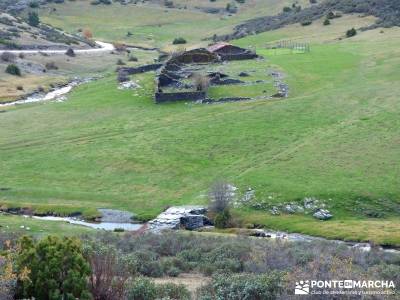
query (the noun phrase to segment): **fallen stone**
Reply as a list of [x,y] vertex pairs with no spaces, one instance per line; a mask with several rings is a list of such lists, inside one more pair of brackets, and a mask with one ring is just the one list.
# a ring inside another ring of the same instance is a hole
[[284,211],[287,213],[293,214],[299,212],[303,212],[304,210],[304,208],[298,205],[294,204],[288,204],[284,206]]
[[122,90],[127,89],[133,89],[140,88],[140,85],[135,82],[131,81],[127,81],[129,82],[123,82],[119,85],[118,89]]
[[313,214],[313,217],[317,218],[315,219],[323,220],[327,220],[332,218],[333,216],[328,210],[320,209],[318,211]]
[[274,215],[280,215],[280,211],[279,211],[278,207],[274,206],[270,211],[271,214]]

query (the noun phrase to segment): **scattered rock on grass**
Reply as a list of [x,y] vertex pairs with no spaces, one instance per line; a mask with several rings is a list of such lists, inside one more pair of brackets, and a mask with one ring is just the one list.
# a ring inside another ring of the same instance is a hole
[[323,209],[319,209],[318,211],[313,214],[314,218],[321,220],[327,220],[332,218],[334,216],[327,210]]

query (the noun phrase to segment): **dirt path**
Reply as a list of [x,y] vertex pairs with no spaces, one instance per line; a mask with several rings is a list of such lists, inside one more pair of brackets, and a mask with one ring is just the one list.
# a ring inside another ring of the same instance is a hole
[[[95,41],[98,46],[100,46],[100,48],[87,49],[80,49],[75,50],[73,51],[77,54],[85,54],[98,53],[112,51],[115,49],[114,45],[112,44],[99,41]],[[0,54],[7,52],[15,54],[35,54],[39,53],[52,54],[65,54],[66,50],[0,50]]]

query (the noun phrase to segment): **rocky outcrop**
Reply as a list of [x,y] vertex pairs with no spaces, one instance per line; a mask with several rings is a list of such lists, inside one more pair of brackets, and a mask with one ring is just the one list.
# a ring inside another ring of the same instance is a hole
[[154,231],[159,231],[167,229],[173,229],[171,230],[181,229],[194,230],[211,224],[210,220],[205,216],[207,209],[201,206],[174,206],[176,207],[171,207],[162,213],[155,219],[149,222],[149,230]]
[[313,217],[318,219],[321,220],[327,220],[332,218],[333,216],[328,210],[322,209],[320,209],[314,213],[313,216]]

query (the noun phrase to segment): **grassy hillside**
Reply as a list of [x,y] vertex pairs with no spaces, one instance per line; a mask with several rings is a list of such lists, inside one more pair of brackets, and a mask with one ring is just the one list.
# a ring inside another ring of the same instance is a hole
[[[257,199],[274,203],[292,201],[307,196],[314,196],[325,200],[335,215],[334,220],[322,223],[309,216],[297,215],[271,216],[268,212],[246,209],[236,212],[245,223],[260,223],[276,228],[338,238],[369,240],[389,244],[400,244],[399,199],[400,195],[399,184],[400,131],[398,94],[399,66],[399,50],[396,38],[400,36],[400,29],[374,30],[360,34],[355,38],[334,42],[339,30],[332,24],[331,33],[325,32],[325,43],[314,43],[310,54],[283,54],[264,49],[263,44],[284,36],[299,40],[306,39],[305,32],[286,29],[238,40],[236,44],[257,47],[259,53],[268,57],[267,62],[259,65],[259,69],[273,67],[285,73],[292,95],[286,100],[233,103],[213,105],[178,104],[155,105],[152,100],[153,74],[137,76],[143,89],[132,91],[117,91],[114,75],[78,88],[65,103],[33,105],[9,110],[0,117],[1,190],[0,195],[1,203],[10,206],[32,206],[41,211],[73,212],[82,211],[88,215],[94,214],[97,207],[110,207],[130,210],[145,218],[153,217],[167,205],[190,203],[204,203],[206,190],[214,179],[224,178],[235,184],[243,191],[249,186],[255,189]],[[379,211],[381,218],[375,219],[368,218],[366,212]]]
[[[111,5],[91,5],[89,0],[75,2],[67,1],[63,4],[51,4],[56,10],[52,10],[47,7],[41,10],[41,18],[46,22],[57,27],[61,27],[72,33],[83,28],[90,28],[96,37],[112,41],[118,41],[145,46],[154,46],[166,48],[171,45],[173,39],[179,36],[184,37],[192,45],[199,43],[203,38],[208,38],[214,34],[225,34],[231,32],[234,26],[248,19],[264,15],[272,15],[280,12],[285,5],[290,5],[294,1],[287,0],[283,1],[271,0],[248,0],[245,4],[239,5],[239,12],[230,16],[225,13],[221,14],[210,14],[195,8],[205,6],[204,1],[190,0],[174,1],[175,6],[186,6],[187,9],[166,8],[163,4],[157,6],[158,2],[122,5],[115,3]],[[207,7],[224,7],[228,1],[221,1],[211,2],[207,1]],[[302,0],[298,2],[305,6],[310,1]],[[132,36],[127,36],[127,32],[131,32]]]

